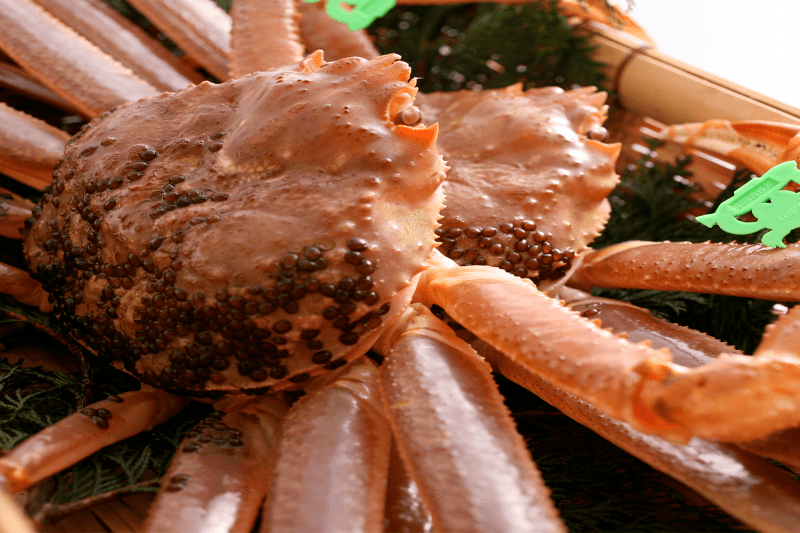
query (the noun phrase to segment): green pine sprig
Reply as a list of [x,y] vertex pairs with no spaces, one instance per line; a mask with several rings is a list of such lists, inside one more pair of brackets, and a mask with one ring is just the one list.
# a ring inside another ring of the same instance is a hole
[[574,86],[601,86],[607,80],[600,70],[602,65],[590,57],[594,49],[585,36],[577,35],[559,12],[556,2],[545,1],[515,6],[492,4],[410,7],[398,7],[372,25],[370,29],[376,36],[376,44],[383,53],[397,52],[411,65],[413,75],[419,77],[418,86],[422,92],[504,87],[520,81],[527,87],[554,85],[569,89]]

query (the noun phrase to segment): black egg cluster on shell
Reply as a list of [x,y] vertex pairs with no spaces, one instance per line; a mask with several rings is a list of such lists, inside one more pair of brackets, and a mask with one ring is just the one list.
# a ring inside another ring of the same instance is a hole
[[[229,194],[210,190],[178,190],[186,178],[180,174],[160,178],[156,173],[144,174],[160,153],[148,148],[138,154],[124,178],[118,175],[89,182],[84,186],[72,184],[77,171],[66,167],[63,157],[55,169],[53,183],[26,223],[27,230],[44,223],[50,235],[40,245],[53,261],[39,264],[31,274],[42,283],[61,322],[70,328],[70,333],[104,359],[121,360],[127,369],[148,384],[174,391],[202,391],[208,382],[219,385],[227,381],[222,372],[232,367],[254,385],[270,379],[302,382],[310,377],[306,372],[291,376],[285,361],[294,354],[306,354],[314,364],[330,369],[346,364],[344,359],[333,359],[333,347],[322,344],[319,329],[299,329],[292,316],[300,313],[304,299],[313,293],[328,303],[320,315],[338,332],[338,344],[348,346],[358,343],[360,335],[379,326],[390,304],[377,305],[381,299],[371,275],[377,266],[368,256],[368,242],[351,238],[342,259],[344,270],[352,270],[352,275],[343,274],[335,284],[317,281],[314,274],[329,267],[322,246],[308,245],[299,253],[288,253],[278,262],[276,275],[265,275],[263,285],[244,287],[221,287],[212,294],[188,293],[180,284],[182,263],[179,246],[189,230],[200,224],[212,224],[221,219],[218,214],[192,218],[185,227],[178,228],[170,235],[156,235],[142,245],[141,252],[122,254],[108,246],[103,235],[103,216],[118,206],[126,183],[144,179],[165,181],[163,187],[150,198],[161,203],[151,205],[149,216],[154,219],[171,210],[209,201],[222,203]],[[118,310],[125,292],[137,286],[145,287],[145,294],[134,308],[134,333],[130,336],[131,324],[124,324]],[[81,247],[70,240],[70,224],[75,212],[80,216],[80,229],[87,236],[87,244]],[[118,141],[109,136],[100,143],[81,150],[79,158],[87,158]],[[136,363],[145,356],[162,362],[157,368],[138,371]],[[42,206],[49,202],[61,213],[50,220],[42,220]],[[88,282],[101,286],[99,298],[83,298]],[[224,132],[216,132],[207,150],[219,151]],[[106,192],[99,207],[92,195]]]
[[185,434],[185,439],[183,443],[182,451],[190,453],[197,452],[205,446],[226,447],[240,447],[244,445],[242,432],[238,429],[232,428],[222,421],[226,413],[219,411],[215,411],[211,413],[196,426]]
[[513,222],[507,222],[500,225],[499,229],[492,226],[480,227],[476,226],[440,228],[436,230],[436,240],[441,243],[442,252],[461,266],[470,265],[489,265],[496,266],[519,277],[531,279],[536,283],[546,280],[554,280],[563,277],[570,268],[575,253],[570,247],[560,251],[552,243],[552,235],[537,230],[536,222],[528,220]]
[[[151,353],[169,349],[169,366],[159,375],[150,369],[142,374],[143,380],[169,389],[200,388],[208,380],[219,385],[226,380],[221,372],[235,364],[239,374],[258,384],[270,378],[279,380],[290,376],[285,361],[294,354],[308,353],[313,363],[332,370],[346,363],[343,359],[332,360],[333,354],[320,338],[321,329],[302,329],[291,339],[286,335],[297,330],[292,316],[300,312],[304,299],[313,294],[325,297],[330,303],[321,314],[339,334],[339,343],[347,346],[357,343],[361,333],[381,326],[381,316],[390,310],[387,303],[377,308],[380,297],[373,289],[374,283],[370,275],[376,267],[371,260],[360,258],[356,265],[354,251],[361,255],[367,243],[353,238],[343,259],[362,275],[356,277],[342,276],[337,284],[319,282],[312,274],[328,268],[323,250],[318,246],[307,246],[301,254],[289,253],[280,260],[278,274],[267,285],[242,288],[219,288],[213,297],[200,293],[190,295],[162,280],[147,282],[147,292],[136,338],[139,352]],[[280,316],[270,322],[270,328],[258,327],[254,318],[270,316],[281,311]],[[373,309],[354,319],[357,303],[362,301]],[[193,340],[187,346],[170,346],[177,336]],[[302,373],[289,377],[292,382],[304,382],[310,375]]]
[[[181,451],[185,453],[196,453],[204,449],[211,448],[212,453],[218,451],[213,448],[239,448],[243,446],[245,437],[241,431],[224,423],[225,413],[220,411],[215,411],[210,414],[196,426],[187,432],[183,441]],[[166,492],[178,492],[184,489],[191,479],[190,474],[178,473],[163,481]]]
[[107,429],[109,426],[109,421],[114,415],[106,409],[100,408],[101,409],[85,408],[80,411],[81,415],[91,418],[96,426],[102,429]]

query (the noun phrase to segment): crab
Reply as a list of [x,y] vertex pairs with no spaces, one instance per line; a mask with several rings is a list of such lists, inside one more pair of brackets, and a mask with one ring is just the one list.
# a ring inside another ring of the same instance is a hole
[[[215,412],[184,440],[153,506],[150,528],[251,530],[266,492],[263,529],[380,529],[392,437],[439,530],[560,531],[564,529],[481,357],[428,309],[436,304],[479,339],[472,343],[505,374],[568,411],[609,438],[698,489],[744,521],[764,529],[797,526],[797,493],[789,476],[739,450],[709,441],[751,441],[799,424],[796,394],[777,383],[797,373],[797,362],[782,347],[798,315],[790,312],[769,334],[755,359],[729,355],[690,371],[672,342],[673,354],[629,341],[601,328],[593,316],[636,316],[642,330],[683,341],[691,333],[655,322],[639,311],[562,292],[584,306],[579,315],[541,291],[557,292],[571,269],[584,284],[596,284],[591,268],[572,266],[604,222],[617,147],[602,144],[603,97],[590,90],[507,90],[418,96],[409,68],[392,55],[324,61],[321,52],[299,59],[284,50],[273,56],[236,54],[233,81],[198,86],[129,103],[104,101],[101,92],[79,104],[85,114],[103,113],[69,143],[52,176],[52,185],[27,224],[26,251],[36,281],[9,269],[10,292],[29,303],[52,308],[85,348],[142,379],[143,389],[99,401],[25,442],[0,460],[6,491],[20,490],[109,443],[159,424],[185,405],[184,395],[219,398]],[[567,145],[569,158],[530,151],[529,140],[538,127],[523,122],[544,109],[554,113],[541,137],[551,146]],[[554,169],[543,175],[536,201],[520,206],[522,168],[540,166],[549,158]],[[246,23],[260,20],[237,1],[232,49],[250,51],[236,40],[249,34]],[[110,97],[133,100],[150,86],[131,78],[121,87],[133,95]],[[308,394],[289,409],[283,391],[300,385]],[[386,357],[380,368],[362,355],[370,348]],[[23,20],[25,2],[16,2],[3,11]],[[703,337],[705,353],[731,351]],[[569,211],[566,223],[551,222],[546,212]],[[725,411],[737,401],[742,415],[733,422]],[[35,183],[38,175],[23,164],[18,174]],[[682,441],[701,435],[685,447],[642,432]],[[741,381],[739,390],[723,386],[732,375]],[[604,263],[602,256],[590,255],[585,264]],[[481,205],[483,213],[470,214],[469,205]],[[506,179],[502,186],[479,179]]]

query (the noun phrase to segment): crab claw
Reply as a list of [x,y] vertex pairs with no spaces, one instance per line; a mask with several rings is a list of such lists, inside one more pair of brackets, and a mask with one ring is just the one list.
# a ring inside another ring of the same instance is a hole
[[714,120],[706,122],[676,125],[670,126],[663,134],[668,140],[712,151],[743,165],[757,174],[762,175],[773,166],[786,161],[800,161],[800,125],[787,124],[765,121],[737,121]]

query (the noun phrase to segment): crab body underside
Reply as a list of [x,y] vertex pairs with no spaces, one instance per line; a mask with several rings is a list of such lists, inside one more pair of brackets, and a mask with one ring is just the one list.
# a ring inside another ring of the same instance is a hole
[[[182,408],[186,400],[163,391],[220,399],[215,413],[188,434],[163,483],[148,525],[153,530],[251,529],[266,493],[261,530],[379,530],[385,507],[427,508],[441,531],[564,531],[556,511],[491,378],[489,367],[461,337],[468,338],[499,370],[626,449],[698,490],[756,528],[791,531],[800,521],[800,493],[788,475],[723,442],[751,441],[800,423],[796,394],[782,385],[799,377],[796,359],[787,350],[797,313],[782,318],[753,358],[735,355],[709,359],[729,349],[709,338],[655,321],[639,310],[598,300],[582,300],[579,315],[543,293],[559,291],[607,217],[618,146],[603,144],[604,96],[591,89],[522,91],[518,86],[496,91],[421,95],[398,56],[378,56],[355,34],[342,38],[341,29],[313,18],[322,6],[304,6],[306,18],[318,25],[307,38],[360,48],[362,56],[325,63],[320,52],[301,60],[302,46],[283,36],[272,51],[254,53],[247,39],[276,30],[251,27],[266,22],[295,33],[293,7],[237,1],[234,6],[232,81],[162,94],[137,77],[110,98],[117,108],[95,120],[69,142],[45,195],[26,224],[26,253],[32,272],[50,296],[44,302],[35,283],[24,286],[31,303],[49,304],[79,343],[141,379],[143,389],[99,402],[28,440],[0,461],[5,490],[21,490],[101,447],[164,421]],[[737,258],[744,270],[755,262],[794,261],[794,247],[776,252],[754,249],[744,258],[735,245],[697,248],[654,244],[657,253],[635,242],[621,251],[628,272],[646,269],[661,252],[679,268],[699,252]],[[574,282],[587,286],[606,275],[610,252],[587,254]],[[669,351],[629,342],[586,318],[600,314],[605,327],[664,339]],[[475,336],[456,334],[427,309],[436,305]],[[281,390],[301,386],[308,394],[290,408]],[[392,486],[404,487],[396,501],[385,502],[389,462]],[[28,2],[16,2],[12,17],[38,16]],[[732,491],[724,467],[731,463],[741,472]],[[380,368],[362,355],[371,348],[386,358]],[[212,53],[207,69],[224,79],[228,69],[218,70]],[[639,431],[663,435],[690,445],[672,444]],[[733,421],[728,406],[743,404]],[[422,512],[412,528],[430,521]]]

